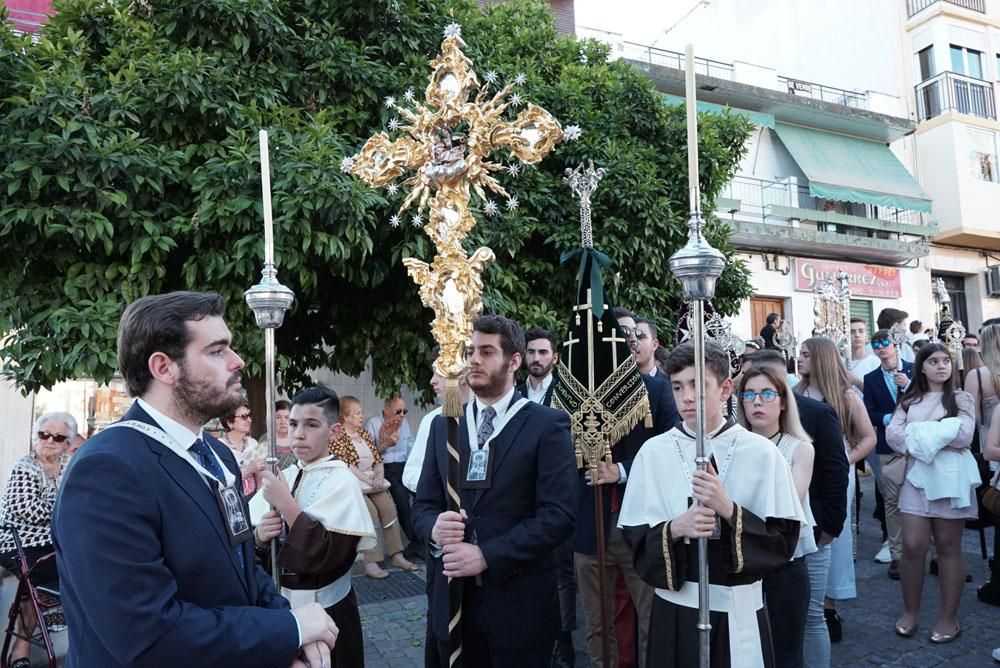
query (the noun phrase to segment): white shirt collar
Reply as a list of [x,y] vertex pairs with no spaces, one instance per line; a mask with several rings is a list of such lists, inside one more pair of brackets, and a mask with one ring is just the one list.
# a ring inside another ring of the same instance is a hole
[[530,375],[525,382],[527,393],[527,399],[536,403],[543,403],[545,395],[546,395],[553,379],[553,375],[550,371],[542,380],[537,389],[533,389]]
[[[494,424],[499,423],[508,410],[516,388],[512,386],[507,393],[492,405],[496,413],[494,420]],[[477,396],[475,399],[477,427],[482,424],[482,420],[483,412],[487,405],[481,401]]]
[[186,427],[156,409],[140,397],[137,402],[142,409],[157,423],[159,427],[171,437],[179,444],[186,449],[191,447],[197,439],[203,438],[203,433],[201,429],[196,433],[192,432]]

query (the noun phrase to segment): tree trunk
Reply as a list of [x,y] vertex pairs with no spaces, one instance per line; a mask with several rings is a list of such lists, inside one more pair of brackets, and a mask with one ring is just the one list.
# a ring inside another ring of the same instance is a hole
[[261,374],[253,376],[244,375],[243,384],[253,418],[251,432],[252,437],[259,440],[268,429],[267,420],[267,392],[265,375]]

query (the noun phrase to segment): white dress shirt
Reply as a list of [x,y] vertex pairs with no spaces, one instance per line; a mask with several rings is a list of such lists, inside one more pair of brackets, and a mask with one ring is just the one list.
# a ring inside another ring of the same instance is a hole
[[526,387],[528,400],[538,404],[543,404],[546,395],[553,380],[553,376],[551,372],[541,380],[537,389],[533,388],[531,375],[527,378],[525,383]]

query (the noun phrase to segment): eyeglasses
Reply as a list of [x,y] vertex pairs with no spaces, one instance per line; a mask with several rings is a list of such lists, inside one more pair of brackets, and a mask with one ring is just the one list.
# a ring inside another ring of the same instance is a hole
[[253,416],[251,412],[246,412],[248,413],[233,415],[237,419],[249,419]]
[[748,390],[741,393],[741,398],[744,403],[753,403],[759,395],[762,402],[767,403],[773,402],[779,395],[775,390],[766,389],[758,392]]
[[876,350],[883,347],[888,347],[894,344],[892,342],[890,339],[884,339],[879,341],[880,340],[872,341],[871,344],[873,349]]
[[47,431],[38,431],[37,434],[38,440],[41,442],[51,439],[56,443],[62,443],[68,440],[69,437],[67,435],[51,433]]
[[634,336],[638,340],[642,340],[649,337],[641,328],[637,327],[633,328],[629,328],[623,327],[624,332],[626,336],[630,335]]
[[404,416],[408,414],[408,409],[404,408],[405,409],[398,409],[395,411],[395,415],[400,416],[398,415],[402,415]]

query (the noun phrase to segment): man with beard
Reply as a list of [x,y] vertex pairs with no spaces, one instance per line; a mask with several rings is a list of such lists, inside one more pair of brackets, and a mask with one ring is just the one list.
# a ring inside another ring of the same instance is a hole
[[87,448],[76,455],[66,473],[51,521],[63,601],[70,637],[66,668],[184,665],[189,668],[231,665],[264,667],[328,667],[338,628],[317,602],[291,611],[255,558],[237,464],[228,446],[202,432],[202,424],[237,407],[242,401],[241,370],[245,364],[231,348],[231,334],[223,319],[224,302],[218,294],[177,292],[145,297],[131,304],[121,318],[118,334],[118,363],[131,395],[138,398],[123,420],[92,438]]
[[447,511],[447,420],[439,416],[433,422],[413,510],[414,532],[430,546],[433,587],[429,602],[430,622],[438,643],[442,666],[447,666],[449,629],[448,578],[462,578],[462,664],[479,668],[548,668],[559,625],[554,548],[566,541],[572,530],[576,478],[568,415],[526,400],[515,392],[514,374],[521,365],[525,346],[524,335],[517,323],[497,315],[477,318],[467,352],[467,381],[476,398],[466,404],[458,429],[460,512]]
[[543,328],[536,328],[529,329],[525,334],[526,348],[525,364],[529,375],[524,383],[518,385],[517,389],[519,393],[530,401],[549,407],[554,389],[552,370],[558,362],[559,358],[556,348],[556,340],[554,334]]

